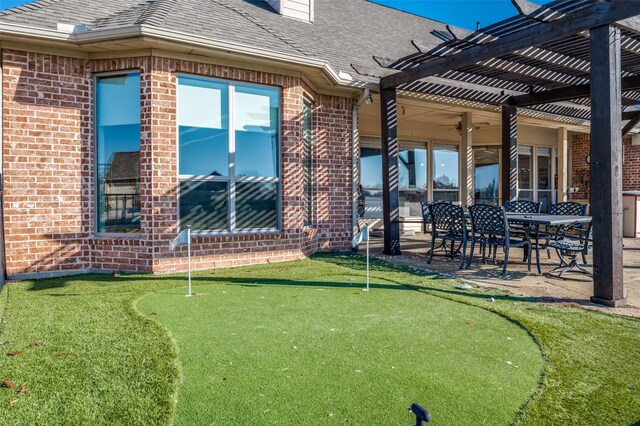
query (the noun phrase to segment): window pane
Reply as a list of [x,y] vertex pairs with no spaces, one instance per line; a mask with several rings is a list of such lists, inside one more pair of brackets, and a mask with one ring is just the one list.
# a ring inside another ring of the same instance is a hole
[[412,148],[412,149],[400,151],[399,156],[399,189],[427,189],[427,150],[423,148]]
[[459,163],[458,146],[454,145],[440,144],[435,144],[433,149],[434,163],[434,180],[433,185],[434,189],[458,189]]
[[399,190],[399,211],[400,217],[421,217],[422,215],[421,201],[427,201],[427,191],[407,190]]
[[304,156],[303,160],[304,174],[304,200],[305,216],[304,225],[309,225],[313,223],[312,174],[312,168],[313,164],[312,160],[313,148],[312,110],[312,106],[311,102],[305,99],[303,107],[303,130]]
[[179,212],[181,226],[190,225],[194,231],[227,230],[228,226],[227,217],[227,207],[228,191],[226,182],[202,181],[182,181],[180,185]]
[[457,190],[456,191],[442,190],[434,190],[433,195],[433,200],[436,201],[446,201],[453,202],[458,201],[458,196],[459,194]]
[[360,181],[363,188],[370,189],[382,189],[382,164],[381,149],[377,148],[368,148],[365,147],[361,148],[360,171]]
[[531,175],[533,164],[532,151],[532,147],[528,146],[518,146],[518,185],[520,189],[533,189],[533,183]]
[[236,143],[235,159],[236,163],[236,176],[269,177],[278,177],[278,126],[280,111],[280,93],[278,89],[261,87],[236,85],[235,90],[234,119]]
[[97,198],[98,209],[97,232],[140,232],[139,160],[140,156],[140,78],[138,72],[126,75],[98,78],[96,90]]
[[538,180],[538,190],[551,190],[551,148],[538,148],[538,168],[537,172]]
[[474,199],[476,203],[483,203],[499,205],[500,201],[498,197],[499,175],[499,148],[495,147],[479,147],[473,148],[474,164]]
[[236,185],[236,228],[240,230],[254,229],[277,228],[277,183],[253,182],[238,182]]
[[228,176],[229,158],[228,107],[228,84],[220,82],[183,76],[179,76],[178,81],[179,166],[179,175],[197,175]]

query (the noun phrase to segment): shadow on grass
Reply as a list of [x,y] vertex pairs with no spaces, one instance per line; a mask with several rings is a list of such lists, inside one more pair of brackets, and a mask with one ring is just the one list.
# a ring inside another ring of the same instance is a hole
[[[346,270],[334,269],[327,273],[328,279],[333,276],[342,278],[339,282],[324,281],[316,279],[308,280],[299,280],[272,278],[264,275],[273,275],[273,271],[263,273],[258,269],[250,276],[221,276],[211,275],[210,271],[196,271],[191,281],[196,285],[219,284],[249,287],[272,286],[292,286],[304,288],[338,288],[359,289],[364,286],[364,278],[366,267],[365,258],[359,254],[318,253],[312,256],[312,260],[344,268]],[[437,294],[487,300],[490,296],[497,300],[537,303],[559,303],[590,304],[589,300],[561,299],[546,297],[529,297],[512,295],[486,289],[483,293],[461,291],[429,285],[429,281],[452,280],[439,274],[408,266],[394,264],[374,258],[370,260],[370,271],[373,277],[369,288],[376,289],[411,291],[424,290]],[[108,291],[109,287],[125,285],[113,291],[124,292],[138,290],[137,283],[177,282],[182,286],[185,273],[168,275],[131,275],[123,274],[116,278],[108,274],[89,274],[33,281],[29,291],[36,291],[60,289],[77,282],[82,283],[89,281],[94,285]],[[72,297],[101,294],[100,290],[86,293],[75,292],[46,294],[53,297]],[[379,274],[396,274],[403,273],[420,278],[421,284],[412,284],[399,277],[388,276],[384,277]],[[350,276],[359,278],[357,282],[348,282]],[[161,290],[157,286],[150,291]],[[382,280],[387,283],[374,282]]]

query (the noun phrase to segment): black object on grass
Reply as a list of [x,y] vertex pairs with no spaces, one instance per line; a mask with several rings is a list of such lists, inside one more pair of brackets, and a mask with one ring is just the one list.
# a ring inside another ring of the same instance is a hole
[[431,420],[431,415],[427,410],[417,403],[413,403],[409,409],[409,412],[414,414],[416,417],[416,422],[415,426],[423,426]]

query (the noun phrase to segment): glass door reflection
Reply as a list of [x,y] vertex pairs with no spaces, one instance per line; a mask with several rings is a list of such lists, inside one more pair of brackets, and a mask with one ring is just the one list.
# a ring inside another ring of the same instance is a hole
[[500,151],[499,147],[473,147],[474,171],[474,203],[479,203],[495,205],[501,205],[499,194],[500,168]]

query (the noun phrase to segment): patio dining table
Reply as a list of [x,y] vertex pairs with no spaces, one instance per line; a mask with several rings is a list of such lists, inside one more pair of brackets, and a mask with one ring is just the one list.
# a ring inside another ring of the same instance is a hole
[[568,225],[590,223],[592,220],[591,216],[558,215],[554,215],[543,213],[512,213],[506,212],[507,220],[511,223],[526,224],[534,226],[536,258],[536,264],[539,275],[541,271],[539,249],[540,249],[539,238],[540,236],[539,227],[543,225],[548,226],[564,226]]
[[[507,222],[514,224],[525,224],[533,226],[533,233],[535,237],[536,265],[539,274],[541,274],[540,256],[539,255],[540,247],[539,240],[540,234],[539,230],[540,226],[564,226],[578,223],[580,224],[592,222],[592,216],[562,215],[553,215],[545,213],[516,213],[506,212]],[[465,215],[468,219],[470,215],[468,210],[465,210]]]

